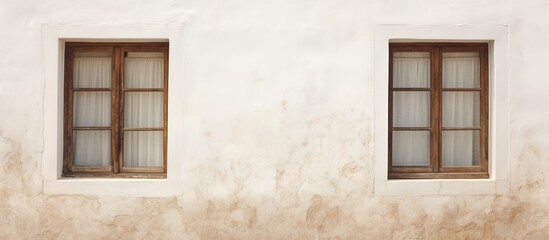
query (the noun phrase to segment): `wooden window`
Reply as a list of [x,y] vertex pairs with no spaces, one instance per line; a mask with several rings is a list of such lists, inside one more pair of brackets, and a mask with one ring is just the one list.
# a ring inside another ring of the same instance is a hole
[[486,43],[390,43],[389,64],[389,137],[388,166],[390,179],[422,178],[488,178],[488,47]]
[[94,43],[70,42],[66,44],[65,55],[64,102],[64,148],[63,177],[120,177],[143,178],[165,178],[167,170],[166,147],[167,133],[168,43]]

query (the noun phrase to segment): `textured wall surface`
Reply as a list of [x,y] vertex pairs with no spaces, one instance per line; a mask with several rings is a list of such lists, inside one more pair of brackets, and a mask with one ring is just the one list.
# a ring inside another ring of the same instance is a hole
[[[549,64],[549,5],[544,1],[512,1],[490,0],[460,1],[286,0],[184,0],[158,1],[130,0],[112,1],[56,0],[52,1],[2,0],[0,6],[0,239],[426,239],[549,239],[549,106],[549,80],[547,72]],[[44,62],[41,45],[41,27],[47,25],[185,24],[185,62],[184,69],[184,120],[185,137],[183,162],[184,186],[180,195],[169,198],[139,198],[86,195],[47,195],[42,193],[42,182]],[[510,191],[505,195],[434,196],[377,196],[373,194],[373,78],[374,74],[373,31],[376,24],[443,25],[470,24],[505,24],[510,26],[510,157],[516,164],[511,168]]]

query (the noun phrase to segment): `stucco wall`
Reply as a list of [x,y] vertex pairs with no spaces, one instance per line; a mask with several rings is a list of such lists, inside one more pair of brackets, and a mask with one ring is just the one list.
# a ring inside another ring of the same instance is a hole
[[[303,0],[265,1],[249,0],[133,1],[26,1],[5,0],[0,3],[0,238],[5,239],[377,239],[429,238],[434,239],[549,239],[549,122],[547,60],[549,53],[549,5],[543,1],[466,1],[444,2],[431,0],[413,1],[307,1]],[[42,193],[42,154],[44,150],[44,64],[41,29],[45,25],[121,25],[126,24],[185,24],[184,61],[183,70],[183,120],[184,137],[182,161],[183,184],[181,194],[167,198],[146,198],[91,195],[48,195]],[[510,28],[510,158],[512,162],[508,195],[426,196],[381,196],[373,194],[374,60],[374,29],[377,24],[440,25],[469,24],[473,25],[504,24]]]

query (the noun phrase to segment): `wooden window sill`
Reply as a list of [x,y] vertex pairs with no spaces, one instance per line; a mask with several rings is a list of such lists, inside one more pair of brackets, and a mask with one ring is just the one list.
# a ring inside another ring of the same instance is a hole
[[397,179],[401,180],[410,179],[488,179],[490,175],[486,172],[466,173],[411,173],[402,172],[398,173],[389,173],[388,178],[391,179]]
[[113,179],[120,178],[143,179],[166,179],[168,174],[164,173],[108,173],[86,172],[70,172],[72,173],[67,173],[63,174],[63,178],[108,178]]

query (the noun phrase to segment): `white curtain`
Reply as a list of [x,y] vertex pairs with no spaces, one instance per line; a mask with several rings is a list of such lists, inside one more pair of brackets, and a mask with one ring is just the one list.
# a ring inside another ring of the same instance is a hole
[[[163,128],[163,102],[164,96],[162,92],[126,92],[124,95],[124,128]],[[163,166],[163,131],[125,131],[124,136],[124,166],[132,167],[155,166]],[[129,52],[125,60],[124,72],[125,76],[124,84],[125,88],[163,88],[164,84],[164,64],[163,53]]]
[[392,145],[393,149],[392,156],[392,160],[393,166],[430,166],[430,131],[394,131]]
[[[73,125],[76,127],[107,127],[111,126],[111,91],[75,91],[73,94]],[[78,166],[107,166],[111,165],[111,135],[109,130],[74,130],[73,134],[74,158],[74,164]],[[74,60],[74,75],[73,88],[111,88],[112,63],[110,56],[111,52],[90,52],[88,53],[77,53]]]
[[[393,88],[430,88],[430,52],[395,52],[393,55]],[[395,91],[393,94],[393,127],[430,127],[430,91]],[[430,131],[394,131],[392,145],[392,160],[394,166],[429,166],[430,160]]]
[[[124,92],[124,128],[163,128],[163,92]],[[124,165],[132,167],[149,166],[163,166],[163,131],[124,131]],[[130,52],[125,59],[124,72],[125,76],[124,88],[164,88],[164,66],[163,53],[152,53]],[[74,91],[74,127],[111,127],[111,91]],[[111,166],[111,130],[74,130],[75,165],[84,166]],[[110,88],[112,84],[111,80],[112,70],[111,53],[88,52],[90,53],[77,53],[74,62],[74,88]]]
[[126,131],[124,134],[124,166],[131,167],[155,167],[153,166],[159,167],[163,166],[163,132],[159,131]]
[[74,164],[78,166],[111,166],[111,133],[108,129],[104,131],[74,131],[73,137],[75,153],[74,160]]
[[124,87],[127,88],[163,88],[164,82],[164,62],[163,53],[159,52],[128,52],[125,61],[124,78],[125,76]]
[[[463,92],[453,92],[445,91],[442,95],[442,127],[478,127],[480,123],[480,93],[475,91]],[[430,93],[425,91],[394,91],[393,96],[393,127],[430,127]],[[426,52],[395,52],[393,56],[393,88],[430,88],[430,55]],[[478,53],[443,53],[443,75],[442,84],[443,88],[480,88],[480,61]],[[394,166],[429,166],[430,142],[429,131],[393,131],[393,139],[392,160]],[[442,160],[444,166],[465,166],[478,165],[479,159],[479,131],[475,130],[467,131],[443,131],[442,136]]]
[[480,87],[480,60],[478,52],[444,52],[442,56],[443,58],[443,75],[442,88],[476,88]]
[[430,88],[430,52],[393,52],[393,88],[404,88],[408,87],[415,88]]
[[[445,91],[442,96],[442,123],[443,127],[480,127],[480,93],[476,91],[462,92],[453,92]],[[443,88],[476,88],[480,87],[480,61],[478,53],[472,52],[466,52],[462,53],[443,53],[443,75],[442,84]],[[471,166],[479,164],[479,130],[463,130],[461,131],[444,131],[442,135],[442,160],[443,166]]]

